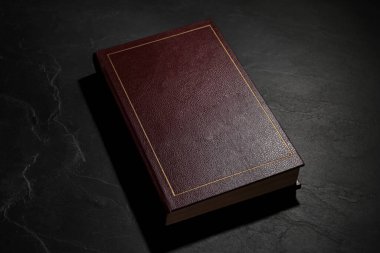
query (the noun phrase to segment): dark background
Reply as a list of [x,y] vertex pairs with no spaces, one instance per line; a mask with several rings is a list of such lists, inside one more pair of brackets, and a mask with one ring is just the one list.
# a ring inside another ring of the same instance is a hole
[[[365,2],[329,1],[118,1],[3,1],[0,7],[0,252],[290,252],[376,252],[380,245],[380,169],[380,64],[378,8]],[[303,186],[297,193],[284,191],[221,210],[168,228],[162,226],[159,205],[139,157],[109,92],[100,75],[96,75],[92,57],[95,50],[133,40],[204,19],[211,19],[216,23],[306,163],[299,176]]]

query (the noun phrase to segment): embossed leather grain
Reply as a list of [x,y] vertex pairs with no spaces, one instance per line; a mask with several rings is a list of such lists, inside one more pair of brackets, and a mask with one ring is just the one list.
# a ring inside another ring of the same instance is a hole
[[206,21],[174,30],[98,51],[97,58],[139,148],[144,157],[151,176],[169,212],[177,210],[181,208],[252,183],[302,165],[302,161],[259,93],[216,27],[212,22]]

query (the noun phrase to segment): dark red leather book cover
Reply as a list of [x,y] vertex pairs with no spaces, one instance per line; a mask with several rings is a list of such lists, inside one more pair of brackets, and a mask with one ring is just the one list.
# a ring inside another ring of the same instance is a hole
[[117,100],[144,158],[151,176],[168,210],[172,211],[252,183],[302,165],[302,161],[259,93],[216,27],[213,23],[207,21],[166,32],[110,48],[98,51],[97,56],[103,72]]

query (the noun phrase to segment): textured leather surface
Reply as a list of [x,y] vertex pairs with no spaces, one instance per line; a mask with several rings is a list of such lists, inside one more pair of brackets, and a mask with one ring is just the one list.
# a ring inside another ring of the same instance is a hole
[[147,162],[151,174],[169,210],[174,210],[301,165],[302,161],[260,95],[217,29],[211,22],[206,21],[111,48],[99,51],[97,55],[101,66],[115,94],[124,115]]

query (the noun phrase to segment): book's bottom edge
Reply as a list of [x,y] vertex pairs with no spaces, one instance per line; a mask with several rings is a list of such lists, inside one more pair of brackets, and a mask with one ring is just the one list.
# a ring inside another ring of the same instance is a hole
[[302,186],[301,182],[298,180],[297,180],[295,185],[293,186],[296,190],[301,188]]
[[301,188],[301,184],[298,179],[299,167],[298,167],[282,173],[250,184],[205,200],[186,207],[169,212],[166,216],[166,220],[165,224],[168,225],[174,224],[212,211],[260,196],[283,189],[291,189],[296,190]]

